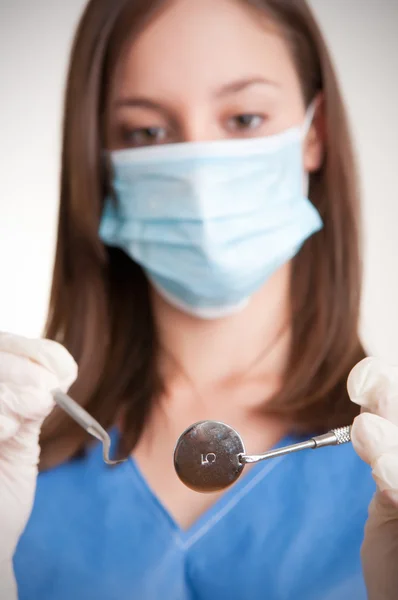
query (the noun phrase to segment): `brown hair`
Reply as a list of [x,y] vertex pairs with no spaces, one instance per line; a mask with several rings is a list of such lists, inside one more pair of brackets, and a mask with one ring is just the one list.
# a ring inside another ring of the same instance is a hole
[[[73,46],[66,96],[59,229],[53,284],[46,335],[64,344],[79,363],[79,376],[70,394],[108,429],[114,424],[122,408],[125,412],[122,439],[124,451],[131,452],[141,435],[151,404],[162,391],[162,383],[158,371],[158,341],[152,316],[148,285],[141,268],[120,251],[102,246],[98,233],[104,198],[111,188],[109,174],[101,156],[109,90],[124,47],[155,13],[167,4],[166,0],[91,0],[84,13]],[[323,166],[311,179],[310,197],[324,220],[324,229],[308,240],[294,261],[291,288],[293,310],[291,351],[283,389],[264,407],[267,411],[292,419],[298,430],[309,433],[349,424],[358,411],[348,398],[345,383],[349,371],[364,355],[358,336],[358,318],[361,280],[358,235],[358,206],[354,164],[344,108],[332,64],[325,44],[305,0],[240,0],[270,16],[281,28],[291,48],[307,103],[322,91],[326,109],[326,153]],[[57,409],[47,421],[42,432],[42,468],[48,468],[81,452],[87,443],[87,433]]]

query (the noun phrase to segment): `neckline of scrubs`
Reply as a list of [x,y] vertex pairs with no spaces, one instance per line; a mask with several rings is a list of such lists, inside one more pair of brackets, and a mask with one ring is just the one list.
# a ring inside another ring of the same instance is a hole
[[[231,511],[236,509],[240,501],[266,477],[286,459],[286,455],[255,464],[247,473],[243,473],[236,483],[231,487],[226,489],[222,495],[187,528],[182,528],[177,522],[148,483],[134,457],[130,455],[127,464],[133,471],[133,475],[138,483],[143,497],[153,508],[154,516],[163,522],[167,522],[179,545],[186,550],[200,539]],[[287,435],[271,448],[274,449],[292,444],[304,439],[291,435]]]

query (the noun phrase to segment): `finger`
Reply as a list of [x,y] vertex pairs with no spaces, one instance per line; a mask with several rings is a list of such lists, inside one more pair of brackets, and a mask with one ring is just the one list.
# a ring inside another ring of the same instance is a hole
[[374,462],[383,454],[396,451],[398,455],[398,427],[386,419],[370,413],[363,413],[354,420],[351,431],[351,438],[354,448],[360,457],[367,463],[373,466]]
[[43,421],[49,414],[54,406],[54,400],[50,390],[39,390],[34,387],[23,387],[12,384],[8,384],[0,383],[0,415],[13,418],[17,418],[18,422],[27,421]]
[[61,345],[55,341],[43,339],[38,339],[34,340],[2,332],[0,332],[0,351],[24,357],[36,362],[54,374],[58,380],[58,386],[65,392],[75,380],[77,376],[77,364],[67,350]]
[[39,437],[43,420],[38,420],[22,421],[19,427],[14,435],[0,445],[0,458],[2,461],[2,466],[1,468],[4,472],[5,464],[12,465],[12,468],[17,469],[23,466],[37,467],[40,455]]
[[398,368],[393,366],[387,365],[378,359],[369,357],[364,359],[353,368],[349,375],[347,382],[347,390],[352,401],[367,410],[373,413],[385,418],[398,425]]
[[24,357],[0,351],[0,382],[9,385],[17,385],[23,387],[31,387],[43,391],[48,391],[56,389],[59,385],[59,379],[55,374],[39,364],[35,363]]
[[16,420],[0,414],[0,443],[9,440],[15,436],[19,428],[19,424]]
[[373,466],[373,475],[377,483],[379,489],[383,492],[391,492],[391,497],[395,497],[398,493],[398,453],[387,453],[379,457],[375,462]]

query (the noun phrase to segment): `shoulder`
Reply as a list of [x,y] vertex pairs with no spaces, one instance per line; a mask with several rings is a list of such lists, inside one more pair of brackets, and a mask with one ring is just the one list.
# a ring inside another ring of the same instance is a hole
[[323,448],[313,451],[309,451],[312,458],[308,457],[306,467],[312,471],[318,483],[332,484],[336,490],[344,490],[345,494],[349,490],[355,491],[363,490],[373,494],[375,490],[375,484],[371,473],[371,469],[355,452],[351,442],[343,445]]
[[296,465],[296,485],[300,487],[306,498],[305,502],[308,513],[316,520],[317,516],[320,520],[327,518],[333,531],[333,524],[344,536],[351,535],[357,535],[358,539],[362,538],[364,525],[367,518],[369,504],[376,490],[376,486],[372,477],[371,468],[361,460],[350,443],[344,445],[311,450],[302,453],[301,461]]
[[[303,523],[315,523],[333,522],[343,531],[347,525],[351,530],[354,526],[361,532],[367,517],[368,507],[376,488],[371,472],[371,468],[361,460],[350,443],[345,445],[303,451],[266,462],[260,471],[259,476],[263,475],[259,487],[260,496],[267,499],[267,506],[276,506],[277,514],[289,518],[293,515]],[[303,440],[290,439],[288,444]],[[251,499],[254,509],[255,499]]]

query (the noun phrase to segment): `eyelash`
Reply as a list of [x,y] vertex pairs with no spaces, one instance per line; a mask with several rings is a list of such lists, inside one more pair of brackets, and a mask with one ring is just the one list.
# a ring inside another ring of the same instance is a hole
[[[135,128],[126,126],[121,128],[121,136],[124,145],[128,147],[142,147],[156,145],[161,145],[175,141],[175,136],[172,131],[168,130],[166,127],[154,126]],[[249,135],[253,132],[256,132],[267,121],[266,115],[254,113],[241,113],[227,119],[226,124],[226,128],[235,135]]]
[[[230,123],[235,121],[235,131],[246,131],[244,130],[250,131],[259,127],[263,124],[266,119],[264,115],[252,113],[242,113],[234,116],[227,121]],[[256,126],[252,127],[251,125],[255,119],[259,119],[260,123]],[[245,119],[249,119],[250,123],[244,123]],[[241,121],[239,124],[239,119]]]
[[[122,134],[123,142],[127,145],[135,147],[146,146],[158,144],[164,144],[167,137],[167,132],[166,128],[158,127],[144,127],[132,129],[126,127],[122,129]],[[165,134],[159,142],[158,136],[160,132]],[[147,139],[142,140],[143,137]]]

